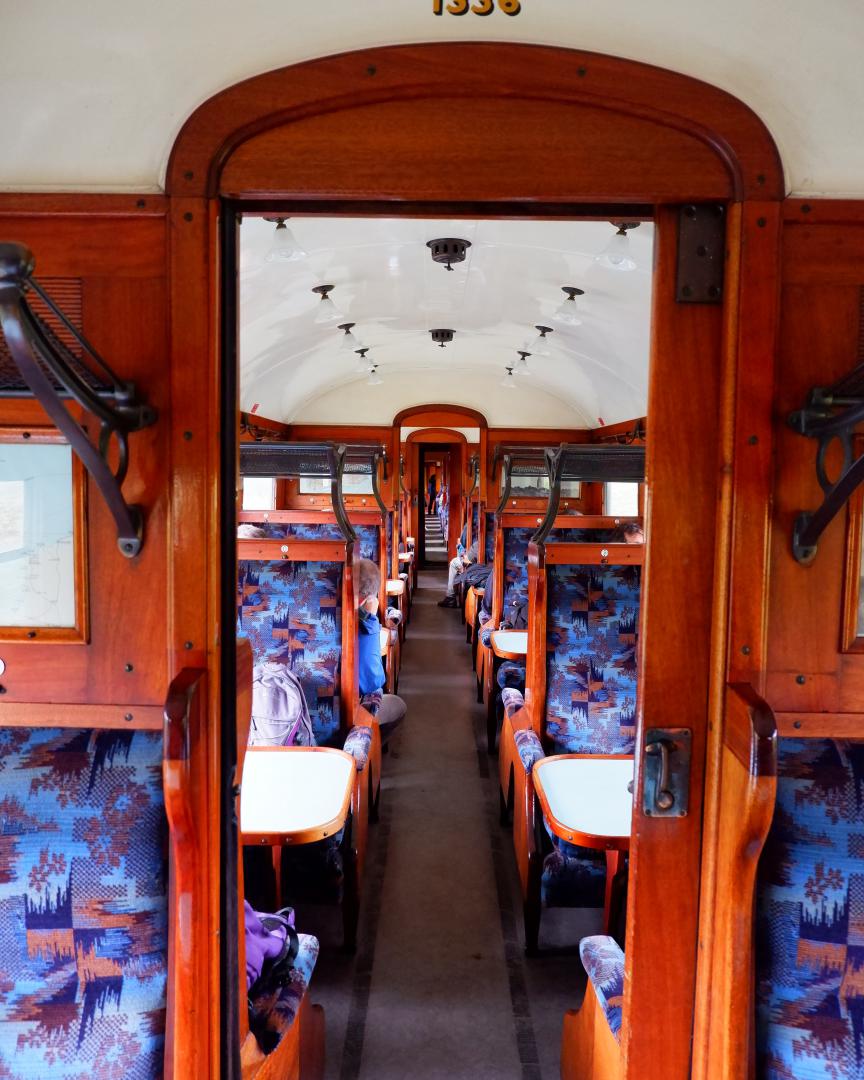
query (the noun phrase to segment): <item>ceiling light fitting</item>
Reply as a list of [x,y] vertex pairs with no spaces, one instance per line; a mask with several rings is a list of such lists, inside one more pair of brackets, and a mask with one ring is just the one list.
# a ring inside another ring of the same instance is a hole
[[370,371],[375,365],[371,360],[367,360],[366,355],[369,351],[369,347],[362,347],[362,348],[355,350],[359,358],[355,366],[355,372],[360,373],[364,373]]
[[562,290],[568,296],[553,314],[552,318],[557,321],[568,325],[575,326],[581,325],[582,321],[578,314],[578,308],[577,297],[584,295],[584,290],[575,287],[567,286],[562,286]]
[[377,374],[377,365],[373,364],[369,371],[369,376],[365,385],[374,386],[381,385],[383,382],[382,378]]
[[320,296],[320,301],[316,308],[314,319],[315,324],[321,324],[330,322],[340,317],[341,314],[332,300],[330,299],[329,294],[336,286],[327,284],[329,285],[320,285],[313,287],[312,291]]
[[639,226],[640,222],[611,222],[617,231],[601,253],[595,257],[595,262],[605,268],[621,272],[636,270],[637,264],[631,253],[627,232]]
[[516,381],[513,374],[514,370],[512,364],[506,367],[505,376],[499,385],[506,389],[516,389]]
[[357,324],[352,322],[347,322],[339,325],[338,329],[343,331],[340,341],[339,350],[346,353],[355,352],[361,344],[360,340],[352,333],[352,328]]
[[519,359],[520,358],[515,367],[515,374],[521,376],[528,376],[532,374],[527,362],[527,358],[532,355],[530,352],[523,350],[518,350]]
[[278,218],[266,217],[265,220],[276,223],[275,233],[266,257],[266,262],[289,262],[298,261],[306,258],[308,254],[298,243],[293,233],[287,225],[285,218]]
[[542,325],[536,325],[535,327],[539,332],[537,336],[529,343],[525,347],[529,355],[543,356],[547,356],[551,355],[546,337],[547,334],[554,332],[554,328]]
[[442,329],[433,329],[429,331],[433,342],[442,348],[453,341],[455,331],[451,329]]
[[457,238],[443,238],[428,241],[427,246],[431,251],[433,261],[438,264],[444,264],[449,272],[453,270],[452,263],[462,263],[466,257],[467,248],[471,246],[471,241]]

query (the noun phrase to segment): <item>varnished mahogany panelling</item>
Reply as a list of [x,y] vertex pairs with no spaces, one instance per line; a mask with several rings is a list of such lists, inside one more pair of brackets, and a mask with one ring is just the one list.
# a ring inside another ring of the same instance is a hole
[[[776,458],[769,623],[768,701],[776,711],[859,711],[864,689],[864,655],[841,654],[842,593],[847,515],[842,511],[822,535],[815,561],[806,568],[793,560],[790,548],[791,527],[798,511],[818,508],[823,496],[815,473],[816,441],[795,434],[784,422],[790,412],[802,406],[813,385],[828,385],[856,365],[860,322],[860,287],[855,284],[795,285],[784,287],[781,314],[779,372],[775,396]],[[864,283],[864,263],[860,263],[859,276]]]
[[[6,216],[0,213],[0,236],[27,244],[35,252],[37,276],[80,277],[84,332],[121,378],[132,380],[161,416],[156,425],[130,437],[130,469],[122,490],[128,502],[142,505],[146,517],[145,542],[141,555],[129,561],[118,552],[114,524],[95,485],[87,483],[87,558],[90,617],[90,643],[64,646],[30,641],[2,644],[2,655],[7,665],[3,681],[9,702],[117,703],[161,705],[167,685],[167,619],[168,615],[166,515],[168,488],[167,430],[169,426],[167,308],[164,220],[151,217]],[[0,423],[12,423],[21,416],[22,404],[0,400]]]
[[[605,200],[624,198],[628,187],[649,199],[653,182],[683,199],[703,196],[720,179],[717,158],[723,162],[723,192],[738,197],[782,198],[783,171],[771,137],[757,116],[727,93],[680,74],[618,58],[545,46],[465,42],[383,47],[314,60],[249,79],[208,100],[189,118],[176,142],[169,164],[167,186],[172,194],[195,196],[217,193],[223,168],[240,146],[246,168],[234,167],[231,182],[254,196],[264,195],[269,181],[282,194],[302,190],[300,184],[325,160],[333,160],[334,147],[308,142],[309,162],[286,160],[306,171],[291,176],[261,157],[252,171],[252,154],[242,148],[248,139],[302,117],[355,107],[375,117],[373,128],[344,130],[346,116],[335,116],[332,135],[342,126],[344,145],[353,148],[349,167],[343,159],[332,174],[318,173],[317,197],[334,192],[333,177],[350,177],[359,161],[361,173],[371,164],[375,173],[364,176],[371,198],[393,197],[402,189],[411,200],[420,198],[430,172],[427,145],[438,145],[449,124],[464,148],[467,131],[484,143],[490,134],[482,129],[490,114],[507,129],[507,140],[496,140],[489,160],[471,152],[471,183],[461,198],[501,197],[500,191],[517,186],[507,179],[512,168],[523,182],[519,190],[532,200],[550,198],[567,172],[551,149],[560,145],[566,161],[582,179],[595,160],[589,188],[566,187],[565,198],[585,198],[591,190]],[[413,162],[414,170],[407,188],[404,168],[382,177],[379,163],[369,156],[365,137],[378,138],[377,124],[391,123],[400,116],[408,121],[394,129],[402,135],[397,162]],[[448,152],[445,169],[437,169],[442,199],[451,200],[454,157]],[[560,103],[584,103],[586,121],[575,135],[573,114]],[[642,141],[653,146],[652,159],[640,177],[632,169],[643,153]],[[628,140],[633,117],[646,118],[638,140]],[[434,113],[435,126],[424,128],[420,114]],[[597,139],[596,123],[607,135],[589,151],[589,142]],[[537,122],[531,131],[525,121],[533,113]]]
[[[462,97],[438,93],[432,98],[361,105],[351,102],[325,116],[301,119],[251,139],[235,151],[222,174],[221,191],[238,197],[256,189],[289,195],[326,191],[336,196],[363,198],[382,191],[381,161],[389,162],[383,189],[390,198],[443,200],[453,196],[453,175],[487,173],[498,199],[538,198],[538,185],[542,185],[542,198],[565,201],[577,191],[585,199],[602,199],[609,188],[594,187],[597,176],[614,177],[619,198],[636,200],[649,191],[656,202],[675,198],[680,171],[693,177],[695,199],[725,198],[731,192],[727,171],[710,147],[694,137],[668,127],[585,105],[575,106],[552,100],[523,101],[515,114],[508,97],[474,97],[466,109]],[[446,147],[448,170],[428,169],[430,137],[433,145]],[[352,144],[352,168],[346,171],[333,168],[347,140]],[[497,130],[506,125],[509,137],[503,154]],[[405,129],[426,135],[406,144]]]

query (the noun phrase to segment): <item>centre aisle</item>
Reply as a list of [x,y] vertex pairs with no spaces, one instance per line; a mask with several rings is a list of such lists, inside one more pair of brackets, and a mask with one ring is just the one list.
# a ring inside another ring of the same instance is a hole
[[446,588],[443,573],[421,573],[400,678],[400,693],[408,703],[408,717],[393,751],[399,761],[384,759],[391,827],[360,1075],[361,1080],[392,1080],[409,1076],[441,1080],[522,1076],[513,1022],[494,869],[490,848],[486,789],[478,777],[478,761],[471,714],[474,690],[463,627],[456,612],[436,607]]

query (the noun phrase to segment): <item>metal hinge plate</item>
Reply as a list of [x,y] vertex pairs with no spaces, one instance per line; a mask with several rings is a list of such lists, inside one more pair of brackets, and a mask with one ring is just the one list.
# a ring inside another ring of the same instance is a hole
[[724,271],[726,244],[726,216],[723,204],[688,204],[681,207],[679,214],[678,249],[676,284],[676,301],[680,303],[697,303],[720,304],[723,298]]

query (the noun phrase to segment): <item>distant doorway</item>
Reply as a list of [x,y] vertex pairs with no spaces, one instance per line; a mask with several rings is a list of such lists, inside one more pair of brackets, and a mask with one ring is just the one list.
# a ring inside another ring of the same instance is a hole
[[421,448],[420,474],[423,479],[422,493],[424,502],[424,512],[421,516],[422,548],[419,555],[423,567],[432,567],[445,565],[448,558],[448,530],[449,516],[452,511],[450,503],[450,482],[451,468],[450,453],[447,448],[432,445]]

